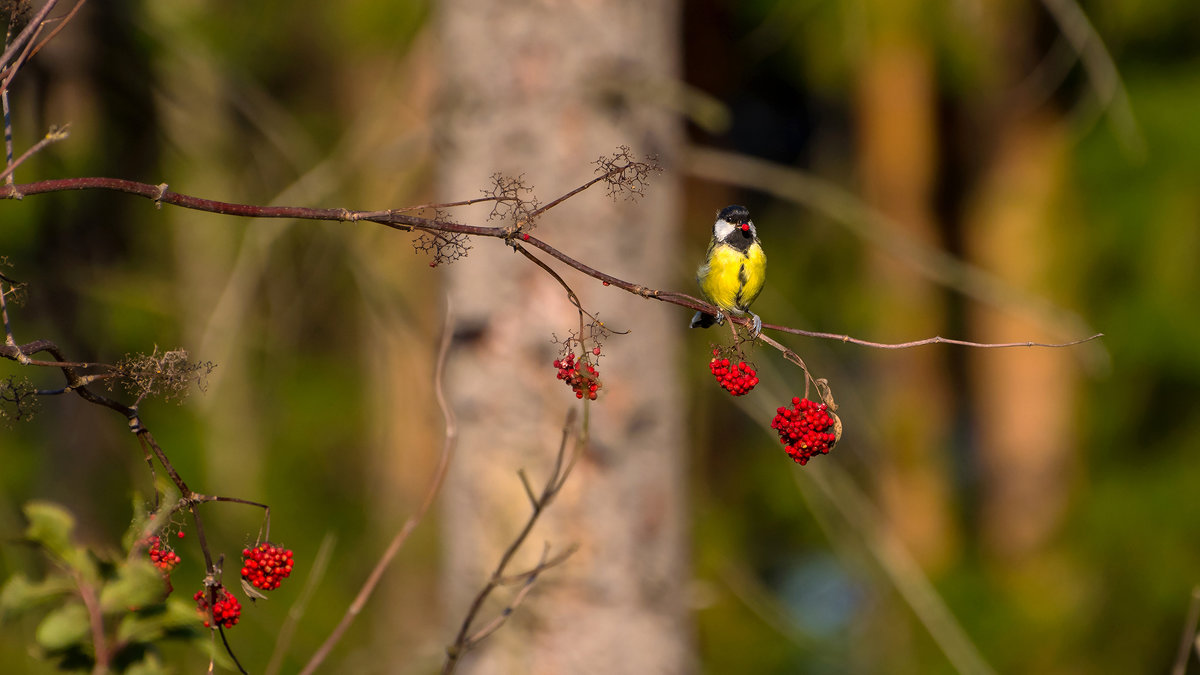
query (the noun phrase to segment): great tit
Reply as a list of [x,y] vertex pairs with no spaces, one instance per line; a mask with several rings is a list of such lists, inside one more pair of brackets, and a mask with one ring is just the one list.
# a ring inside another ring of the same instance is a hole
[[749,311],[750,306],[762,290],[765,280],[766,258],[747,208],[739,205],[730,205],[721,210],[717,216],[705,259],[697,271],[697,281],[705,298],[718,307],[718,314],[713,315],[697,311],[691,321],[691,328],[706,328],[714,323],[722,324],[726,314],[740,317],[748,315],[752,318],[754,337],[761,333],[762,323],[758,316]]

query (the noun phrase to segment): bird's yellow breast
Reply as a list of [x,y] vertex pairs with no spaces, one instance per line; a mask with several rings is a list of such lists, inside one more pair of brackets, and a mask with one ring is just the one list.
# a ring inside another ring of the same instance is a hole
[[761,246],[755,241],[744,253],[726,244],[715,244],[705,263],[698,271],[697,279],[701,289],[706,298],[725,312],[740,315],[744,314],[762,290],[765,280],[766,258]]

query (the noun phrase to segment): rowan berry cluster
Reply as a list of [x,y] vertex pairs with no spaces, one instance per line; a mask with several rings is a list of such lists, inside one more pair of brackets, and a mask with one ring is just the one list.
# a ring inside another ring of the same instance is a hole
[[164,573],[169,574],[182,559],[168,546],[162,543],[158,535],[153,535],[144,540],[148,548],[148,553],[151,563]]
[[[570,351],[563,358],[554,360],[553,365],[558,371],[557,378],[564,381],[575,392],[576,398],[582,399],[586,396],[590,400],[596,400],[598,392],[602,385],[598,378],[598,370],[584,358],[577,358],[574,352]],[[596,347],[592,349],[592,355],[599,356],[601,347]]]
[[817,403],[806,398],[793,397],[791,400],[792,408],[779,407],[770,427],[777,431],[788,455],[797,463],[804,465],[817,454],[827,454],[837,441],[836,435],[830,431],[834,424],[834,417],[828,412],[826,403]]
[[713,349],[714,358],[710,362],[710,370],[721,386],[735,396],[741,396],[751,391],[759,382],[756,372],[746,361],[739,361],[735,364],[728,358],[719,358],[719,350]]
[[286,549],[264,542],[253,548],[243,549],[243,566],[241,570],[242,578],[255,587],[264,590],[273,590],[278,588],[281,581],[289,576],[293,568],[293,553],[290,549]]
[[[212,608],[212,618],[219,627],[231,628],[237,624],[240,618],[241,606],[237,599],[225,587],[218,587],[217,592],[217,599]],[[193,598],[196,602],[199,613],[204,617],[204,627],[211,627],[209,616],[209,605],[207,589],[202,589],[194,594]]]

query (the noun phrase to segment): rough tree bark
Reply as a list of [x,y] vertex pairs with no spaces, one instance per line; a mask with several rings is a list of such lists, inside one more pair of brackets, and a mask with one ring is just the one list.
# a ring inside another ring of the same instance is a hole
[[[625,143],[641,154],[656,153],[667,169],[638,202],[608,200],[600,187],[557,207],[538,222],[536,234],[592,265],[649,285],[674,286],[679,186],[670,167],[682,140],[680,125],[658,98],[678,73],[677,3],[444,0],[437,9],[444,88],[435,127],[439,198],[452,200],[478,196],[494,172],[523,176],[543,202],[594,176],[593,160]],[[533,566],[547,542],[552,554],[576,543],[581,549],[565,564],[544,575],[509,623],[466,659],[460,673],[674,673],[694,669],[683,589],[688,577],[680,391],[676,372],[679,337],[688,320],[683,312],[632,297],[575,274],[562,271],[587,308],[613,327],[631,332],[606,341],[599,365],[604,395],[590,407],[590,444],[559,500],[553,504],[510,570]],[[528,515],[529,504],[515,472],[523,467],[536,487],[547,477],[567,409],[580,404],[551,367],[559,348],[552,340],[579,328],[578,317],[558,283],[498,241],[484,241],[446,272],[456,316],[456,340],[448,370],[448,387],[462,426],[457,455],[444,494],[445,590],[447,621],[456,628],[472,597]],[[485,608],[483,624],[499,608]]]

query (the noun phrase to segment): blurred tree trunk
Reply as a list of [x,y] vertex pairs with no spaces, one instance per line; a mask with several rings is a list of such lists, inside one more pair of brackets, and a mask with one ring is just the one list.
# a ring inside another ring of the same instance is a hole
[[[860,166],[866,200],[891,219],[904,235],[936,247],[941,245],[933,204],[936,181],[939,137],[936,119],[936,77],[932,55],[921,33],[921,3],[876,1],[867,4],[875,30],[859,64],[856,103]],[[950,479],[947,451],[952,412],[944,350],[910,350],[901,355],[885,352],[872,355],[873,412],[883,437],[888,439],[876,473],[878,500],[888,526],[927,572],[935,573],[953,562],[958,539],[951,516]],[[935,283],[917,274],[909,265],[883,252],[876,252],[870,265],[875,277],[877,334],[882,340],[901,341],[942,334],[946,319],[943,293]],[[894,603],[882,603],[873,614],[873,633],[881,637],[866,650],[879,665],[904,661],[914,646],[914,633],[896,629],[907,625],[908,609]]]
[[[970,260],[1018,288],[1040,295],[1064,289],[1063,274],[1057,263],[1066,243],[1060,209],[1069,176],[1069,130],[1047,100],[1057,83],[1032,79],[1044,71],[1033,68],[1047,47],[1036,45],[1035,15],[1003,3],[986,3],[986,45],[990,45],[990,61],[1002,69],[993,81],[1018,83],[988,111],[996,129],[993,150],[969,208],[966,223],[965,250]],[[969,356],[981,467],[980,535],[987,552],[1001,559],[1034,561],[1064,521],[1077,460],[1072,421],[1079,374],[1071,354],[1058,350],[1027,350],[1017,354],[975,349]],[[1078,337],[1048,333],[1043,322],[1025,315],[972,305],[968,318],[973,338],[990,341],[1035,340],[1052,342]],[[1047,587],[1063,588],[1060,580],[1046,579]]]
[[[542,575],[532,593],[504,627],[465,660],[463,670],[472,673],[676,673],[694,670],[684,587],[688,580],[683,441],[677,355],[686,313],[634,298],[560,268],[587,308],[613,327],[632,331],[607,340],[599,366],[604,393],[590,408],[590,443],[558,501],[554,502],[509,571],[532,567],[548,543],[552,554],[576,543],[581,549],[566,564]],[[495,171],[525,178],[543,202],[595,176],[592,161],[625,143],[639,153],[657,153],[668,169],[682,142],[681,128],[654,95],[675,80],[680,65],[675,2],[509,3],[492,0],[445,0],[437,17],[444,88],[436,130],[440,200],[478,197]],[[448,373],[448,387],[462,430],[444,495],[445,587],[447,619],[453,629],[530,512],[516,472],[523,467],[537,488],[549,473],[567,409],[581,404],[554,375],[555,343],[579,327],[578,315],[556,281],[498,241],[478,241],[467,259],[448,267],[448,282],[456,319],[456,340]],[[607,200],[600,187],[564,203],[539,220],[536,234],[593,266],[650,285],[672,285],[679,187],[671,173],[654,177],[648,196],[636,202]],[[482,626],[501,606],[485,606]]]
[[[1036,553],[1060,527],[1066,512],[1076,457],[1071,423],[1078,373],[1071,355],[1058,350],[1030,350],[1008,355],[997,350],[976,350],[970,358],[978,423],[983,481],[981,493],[981,535],[989,552],[1004,559],[1020,559]],[[1019,287],[1041,291],[1052,278],[1057,249],[1050,231],[1053,211],[1065,181],[1066,134],[1062,126],[1043,114],[1008,125],[998,140],[999,152],[980,190],[970,224],[968,243],[973,261]],[[1054,340],[1036,320],[982,307],[973,307],[970,316],[972,334],[980,340]]]
[[[938,142],[933,59],[917,28],[919,9],[912,3],[872,3],[872,15],[881,25],[860,66],[857,107],[861,169],[866,197],[908,236],[933,246],[941,246],[932,203],[937,171]],[[889,442],[886,456],[880,457],[879,488],[882,508],[898,535],[927,570],[937,570],[952,561],[957,539],[950,517],[949,472],[945,453],[952,414],[944,350],[911,350],[900,357],[890,352],[874,357],[877,420]],[[884,339],[903,341],[940,334],[945,326],[944,297],[936,284],[916,274],[907,264],[879,252],[870,265],[876,276],[879,335]]]

